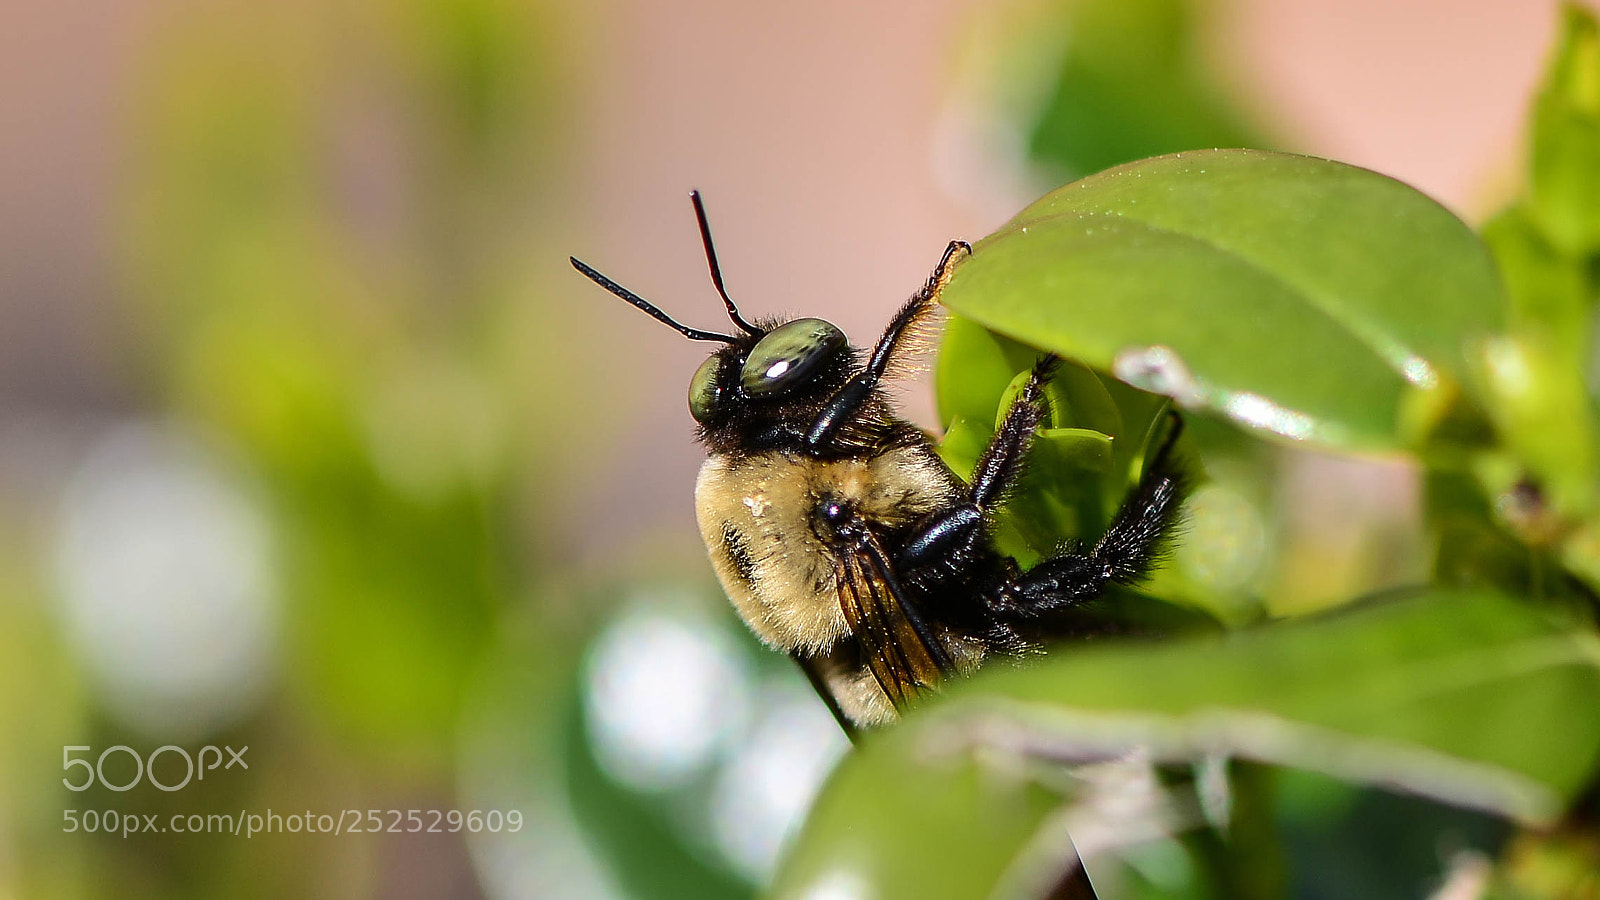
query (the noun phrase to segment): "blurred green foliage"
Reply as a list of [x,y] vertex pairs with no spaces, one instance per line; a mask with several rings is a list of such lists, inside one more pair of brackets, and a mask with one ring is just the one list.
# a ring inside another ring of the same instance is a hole
[[[136,87],[121,259],[149,402],[172,427],[199,435],[255,488],[272,525],[283,626],[277,685],[260,710],[212,741],[251,746],[259,775],[165,793],[32,795],[32,785],[60,783],[29,770],[25,821],[45,823],[16,888],[24,896],[362,896],[386,892],[384,868],[408,851],[386,835],[242,840],[227,836],[71,836],[60,852],[59,806],[137,809],[147,812],[460,808],[454,794],[464,709],[503,623],[546,561],[526,554],[544,509],[525,507],[529,467],[567,451],[528,439],[574,417],[554,392],[525,390],[558,372],[565,354],[525,311],[532,291],[521,243],[531,240],[530,199],[547,190],[564,160],[562,24],[542,5],[495,0],[413,0],[401,4],[228,4],[188,10],[161,33]],[[82,721],[47,729],[100,747],[131,740],[70,690],[61,713]],[[422,870],[473,883],[464,834],[439,839]],[[42,679],[52,665],[47,641],[29,641],[42,652],[7,656]],[[19,639],[38,626],[18,621],[2,630]]]
[[[143,216],[130,253],[132,276],[156,323],[150,346],[161,349],[152,373],[174,412],[216,434],[260,476],[285,542],[285,594],[289,602],[289,691],[364,759],[443,774],[448,763],[464,680],[510,587],[507,533],[509,409],[481,352],[490,274],[445,232],[389,236],[395,244],[364,254],[360,226],[319,183],[317,169],[341,163],[321,122],[340,113],[338,99],[319,92],[327,68],[349,64],[321,52],[322,25],[284,10],[233,10],[189,23],[153,84],[148,145],[162,150],[144,168],[134,203]],[[388,59],[367,78],[393,78],[433,101],[420,119],[389,124],[439,134],[448,150],[376,192],[437,184],[459,198],[463,184],[491,176],[481,166],[508,125],[530,117],[500,96],[524,81],[500,57],[534,55],[538,42],[510,4],[418,3],[401,16],[375,8],[349,10],[368,31],[369,51]],[[449,222],[448,233],[494,233],[504,214],[447,209],[419,219]],[[509,49],[471,37],[491,33]]]
[[1193,0],[1085,0],[1051,4],[1065,39],[1047,99],[1028,136],[1029,156],[1065,180],[1081,177],[1129,161],[1178,151],[1207,148],[1270,147],[1271,141],[1220,82],[1208,38],[1213,3]]

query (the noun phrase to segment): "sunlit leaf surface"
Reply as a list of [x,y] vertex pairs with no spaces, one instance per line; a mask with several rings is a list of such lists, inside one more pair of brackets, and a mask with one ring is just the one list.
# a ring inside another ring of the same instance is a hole
[[1033,204],[976,247],[975,255],[959,268],[941,300],[957,312],[1002,334],[1112,372],[1127,382],[1173,396],[1185,407],[1215,410],[1252,429],[1338,448],[1388,449],[1416,443],[1405,426],[1409,392],[1438,393],[1465,382],[1470,345],[1502,329],[1502,292],[1490,257],[1479,239],[1449,211],[1402,183],[1363,169],[1318,159],[1260,151],[1220,150],[1177,154],[1124,165],[1062,187]]

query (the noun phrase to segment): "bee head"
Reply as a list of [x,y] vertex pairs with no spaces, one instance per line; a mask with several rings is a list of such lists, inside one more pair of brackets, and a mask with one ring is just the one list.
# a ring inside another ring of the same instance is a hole
[[847,367],[851,356],[845,335],[838,327],[822,319],[807,317],[785,322],[732,341],[708,358],[697,370],[689,384],[689,411],[702,426],[713,424],[737,408],[746,409],[771,401],[795,401],[838,384],[840,370]]
[[701,330],[679,324],[662,310],[577,259],[569,258],[576,269],[599,285],[692,340],[719,342],[723,345],[698,368],[690,381],[689,409],[704,433],[727,426],[768,431],[786,419],[797,418],[846,379],[857,357],[840,328],[818,317],[752,324],[744,319],[725,289],[699,192],[691,193],[714,284],[737,331],[733,335]]

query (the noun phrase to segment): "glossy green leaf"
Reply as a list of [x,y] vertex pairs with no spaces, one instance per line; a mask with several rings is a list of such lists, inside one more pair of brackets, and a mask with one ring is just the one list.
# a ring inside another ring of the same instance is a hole
[[[946,322],[935,375],[938,405],[941,421],[949,423],[958,416],[974,421],[999,421],[1001,410],[1007,408],[1028,373],[1041,357],[1042,351],[1002,336],[960,316],[949,315]],[[1048,393],[1051,404],[1051,424],[1056,427],[1078,427],[1090,429],[1115,437],[1122,433],[1124,414],[1097,374],[1076,360],[1063,360],[1049,384]]]
[[1028,883],[1028,867],[1021,851],[1059,802],[1059,797],[1016,773],[998,772],[951,753],[905,764],[919,754],[911,733],[891,732],[874,741],[838,768],[812,810],[797,846],[784,865],[769,896],[775,900],[829,898],[983,898],[1028,896],[1019,892],[996,892],[997,883]]
[[992,436],[992,431],[985,427],[974,424],[963,417],[959,416],[951,421],[938,448],[939,453],[945,464],[964,481],[970,481],[976,463]]
[[1173,396],[1185,407],[1215,410],[1250,428],[1333,447],[1387,449],[1413,445],[1423,438],[1403,425],[1417,394],[1443,394],[1466,379],[1468,346],[1503,329],[1503,293],[1488,250],[1458,218],[1414,189],[1373,172],[1323,160],[1261,151],[1223,150],[1186,153],[1127,164],[1071,184],[1043,197],[977,246],[975,255],[961,265],[940,299],[955,311],[1005,336],[1109,370],[1130,383]]
[[944,325],[935,373],[936,392],[940,421],[948,425],[958,416],[974,422],[992,422],[999,407],[1001,397],[1017,374],[1030,369],[1041,351],[993,333],[977,323],[956,315],[948,315]]
[[1040,431],[1037,446],[1050,455],[1051,464],[1066,469],[1099,473],[1110,470],[1112,462],[1112,439],[1107,435],[1091,429],[1077,428],[1051,428]]
[[[1426,595],[1233,635],[1155,645],[1126,643],[1061,651],[1031,669],[989,669],[870,743],[842,766],[826,789],[784,873],[778,896],[798,896],[845,872],[865,896],[923,898],[994,896],[988,888],[1023,864],[1041,836],[1033,826],[1045,820],[1018,783],[1026,760],[1117,758],[1139,747],[1157,761],[1189,761],[1219,754],[1325,773],[1347,781],[1397,789],[1531,823],[1549,823],[1586,784],[1600,757],[1600,638],[1586,631],[1571,631],[1536,608],[1493,592],[1434,590]],[[1000,830],[992,811],[1009,806],[1018,814]],[[972,854],[946,852],[971,841]]]
[[957,688],[962,698],[941,708],[940,715],[959,716],[1006,706],[1006,715],[1084,753],[1146,744],[1161,758],[1183,758],[1208,748],[1364,781],[1397,785],[1440,799],[1535,821],[1554,815],[1584,784],[1600,756],[1600,639],[1591,633],[1567,630],[1542,610],[1493,592],[1437,589],[1428,594],[1338,615],[1235,634],[1224,640],[1098,649],[1058,654],[1039,667],[1018,671],[994,671]]

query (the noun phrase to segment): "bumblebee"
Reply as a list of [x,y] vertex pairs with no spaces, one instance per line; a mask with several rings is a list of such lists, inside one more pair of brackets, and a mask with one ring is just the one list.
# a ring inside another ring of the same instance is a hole
[[991,542],[993,518],[1020,481],[1034,431],[1048,416],[1045,387],[1059,360],[1042,355],[966,482],[941,460],[928,433],[896,415],[883,386],[897,365],[913,353],[914,336],[937,316],[936,300],[971,246],[953,240],[926,283],[897,311],[870,351],[852,346],[839,328],[820,318],[746,321],[724,286],[703,204],[697,192],[691,194],[714,285],[736,330],[727,334],[690,328],[574,257],[571,264],[589,279],[692,340],[721,344],[690,378],[688,405],[708,455],[694,487],[698,524],[717,576],[739,614],[764,643],[796,659],[849,734],[885,723],[946,680],[973,672],[989,658],[1031,654],[1051,639],[1094,632],[1097,626],[1073,612],[1114,584],[1132,585],[1146,577],[1172,530],[1184,490],[1171,456],[1182,422],[1171,414],[1166,433],[1107,530],[1090,548],[1067,548],[1024,571]]

